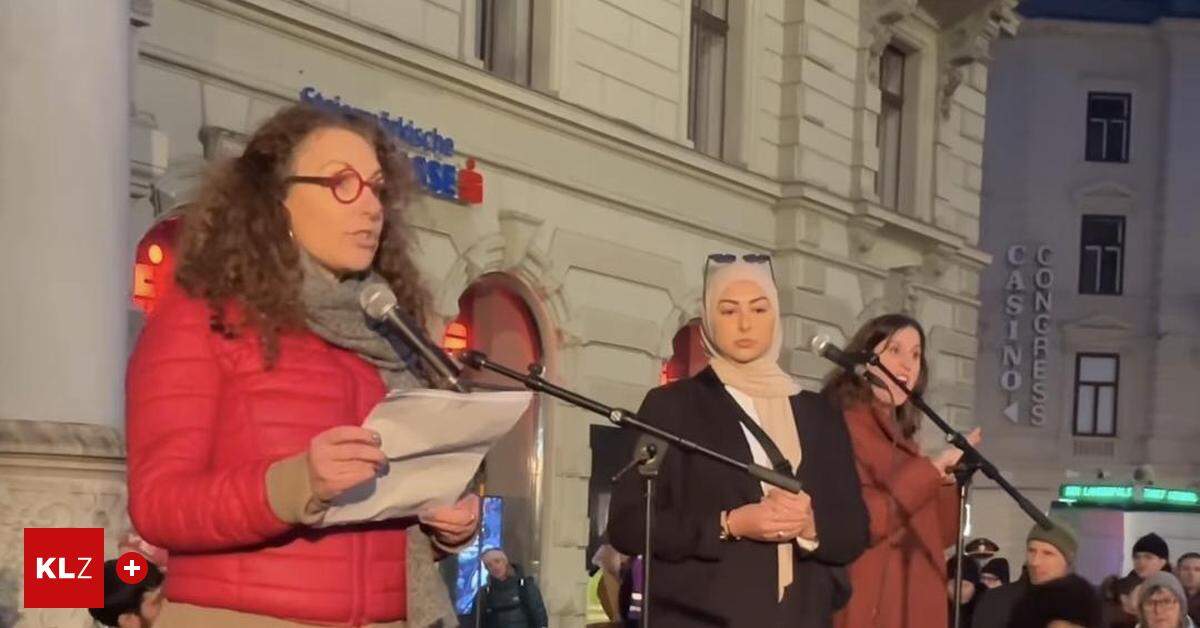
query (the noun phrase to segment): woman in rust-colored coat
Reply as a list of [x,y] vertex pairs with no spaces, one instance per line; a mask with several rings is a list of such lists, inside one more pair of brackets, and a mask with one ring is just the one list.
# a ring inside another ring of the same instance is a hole
[[[872,383],[842,371],[828,378],[824,392],[843,409],[854,450],[863,499],[870,515],[870,547],[849,568],[853,594],[847,606],[835,617],[838,628],[925,628],[947,626],[947,582],[944,574],[945,550],[954,544],[958,524],[956,488],[948,471],[962,454],[952,447],[932,457],[924,456],[914,438],[919,419],[919,410],[908,402],[907,395],[874,367],[868,367],[877,380]],[[924,355],[925,335],[919,323],[905,315],[889,314],[868,321],[847,344],[846,352],[873,351],[888,369],[917,393],[924,392],[929,373]],[[974,443],[979,441],[978,430],[968,437]]]

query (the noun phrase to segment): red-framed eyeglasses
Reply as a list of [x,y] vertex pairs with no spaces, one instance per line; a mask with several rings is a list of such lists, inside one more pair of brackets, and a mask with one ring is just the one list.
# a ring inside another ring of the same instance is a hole
[[346,168],[330,176],[290,176],[285,178],[285,183],[305,183],[321,185],[329,189],[336,200],[344,204],[354,203],[361,195],[364,188],[370,188],[377,198],[379,198],[386,184],[381,177],[370,181],[364,180],[360,174],[353,168]]

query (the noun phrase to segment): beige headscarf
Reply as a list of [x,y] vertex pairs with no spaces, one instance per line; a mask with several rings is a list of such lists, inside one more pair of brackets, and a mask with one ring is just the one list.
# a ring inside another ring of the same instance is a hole
[[[768,263],[750,263],[740,259],[728,264],[709,263],[705,284],[702,323],[702,342],[709,359],[709,364],[722,382],[750,397],[761,426],[791,465],[793,472],[799,465],[802,457],[801,446],[789,397],[801,392],[798,383],[779,366],[778,361],[781,352],[783,331],[779,313],[778,292]],[[776,319],[773,338],[766,352],[751,362],[740,363],[725,356],[718,348],[712,321],[718,316],[718,304],[723,292],[732,284],[740,281],[751,281],[760,287],[769,300]],[[782,600],[784,590],[793,580],[793,542],[778,543],[778,596]]]

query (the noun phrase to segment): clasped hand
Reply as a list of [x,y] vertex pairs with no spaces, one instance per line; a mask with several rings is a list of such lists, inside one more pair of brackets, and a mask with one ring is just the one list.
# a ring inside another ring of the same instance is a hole
[[777,543],[791,540],[799,537],[814,541],[816,534],[815,521],[811,503],[811,497],[805,492],[794,493],[773,487],[759,502],[744,505],[729,512],[726,522],[733,536],[765,542]]

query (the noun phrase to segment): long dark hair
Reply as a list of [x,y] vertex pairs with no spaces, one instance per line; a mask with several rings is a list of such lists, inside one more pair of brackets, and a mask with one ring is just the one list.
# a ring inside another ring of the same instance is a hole
[[[401,308],[416,320],[423,320],[429,296],[419,279],[418,271],[409,253],[414,240],[403,211],[415,187],[408,161],[394,142],[375,121],[353,114],[300,104],[285,108],[263,123],[251,138],[241,157],[217,164],[208,174],[196,202],[188,208],[185,218],[180,264],[175,273],[178,284],[192,296],[207,300],[214,311],[214,329],[236,335],[245,325],[255,330],[263,342],[265,358],[269,366],[277,355],[279,334],[304,326],[304,306],[300,298],[301,274],[298,246],[289,235],[289,221],[282,203],[296,147],[315,130],[337,127],[357,133],[372,145],[382,169],[384,187],[378,196],[384,210],[384,227],[372,268],[386,279],[396,295]],[[233,301],[244,308],[244,321],[225,321],[224,307]]]
[[[919,333],[921,350],[920,374],[912,390],[920,395],[924,393],[929,377],[929,370],[926,354],[926,335],[920,323],[905,314],[885,314],[867,321],[851,338],[845,348],[846,353],[874,351],[876,346],[902,329],[913,328]],[[874,398],[871,386],[862,379],[840,369],[826,376],[822,392],[841,408],[862,404],[870,404]],[[897,409],[896,417],[903,436],[909,439],[918,430],[920,418],[919,411],[909,400]]]

